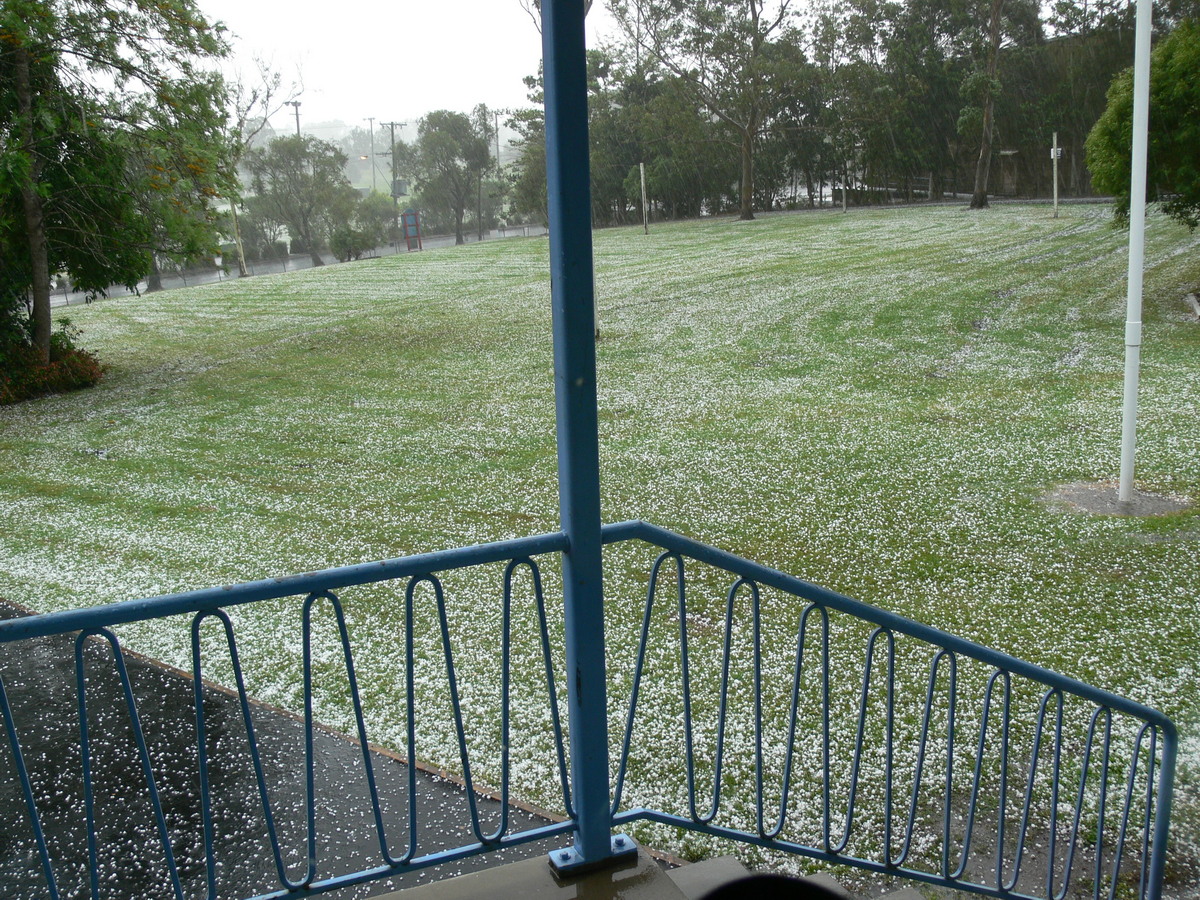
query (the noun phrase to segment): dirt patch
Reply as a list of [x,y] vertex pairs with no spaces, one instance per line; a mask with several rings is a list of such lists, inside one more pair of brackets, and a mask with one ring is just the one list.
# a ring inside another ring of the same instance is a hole
[[1050,504],[1072,512],[1096,515],[1146,517],[1175,514],[1191,508],[1192,503],[1185,498],[1142,491],[1135,488],[1131,501],[1118,500],[1118,483],[1114,481],[1100,482],[1078,482],[1060,486],[1045,494],[1045,500]]

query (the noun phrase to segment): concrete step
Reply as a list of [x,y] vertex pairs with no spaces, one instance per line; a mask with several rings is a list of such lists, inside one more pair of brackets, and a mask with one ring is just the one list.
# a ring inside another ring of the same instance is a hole
[[[721,856],[672,869],[668,873],[669,877],[689,900],[701,900],[713,890],[752,874],[743,864],[733,856]],[[838,900],[857,900],[854,896],[829,874],[819,873],[803,877],[803,882],[822,888]],[[898,895],[897,900],[924,900],[918,894],[915,898]],[[751,896],[748,885],[747,897]]]
[[640,850],[637,857],[617,867],[561,880],[553,872],[546,857],[542,856],[465,874],[383,895],[375,900],[494,900],[499,897],[517,900],[576,900],[580,898],[620,898],[624,900],[689,900],[653,858]]
[[[514,898],[518,900],[610,900],[700,900],[716,889],[752,874],[733,856],[721,856],[667,870],[646,853],[640,850],[637,857],[617,867],[570,878],[560,878],[555,875],[544,855],[382,895],[375,900],[489,900],[493,898]],[[808,875],[804,880],[822,888],[841,900],[857,899],[829,874]],[[904,887],[883,895],[876,900],[927,900],[914,887]]]
[[733,856],[719,856],[669,870],[667,874],[671,880],[688,900],[697,900],[710,891],[724,884],[747,875],[748,871],[744,865]]
[[832,894],[840,900],[854,900],[854,896],[833,877],[824,873],[819,873],[806,876],[806,881],[812,882]]

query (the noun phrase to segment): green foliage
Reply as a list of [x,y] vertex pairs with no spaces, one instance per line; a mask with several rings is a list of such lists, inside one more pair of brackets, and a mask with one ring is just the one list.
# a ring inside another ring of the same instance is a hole
[[40,396],[71,391],[93,386],[103,377],[103,367],[94,355],[76,346],[80,331],[68,318],[58,320],[58,330],[51,334],[49,362],[43,362],[30,341],[5,342],[0,332],[0,405],[9,405]]
[[737,0],[712,0],[699,4],[683,4],[675,0],[614,0],[610,10],[627,41],[638,47],[638,56],[645,52],[684,86],[695,102],[727,126],[737,144],[741,165],[739,185],[741,219],[753,219],[754,157],[759,138],[776,113],[780,100],[775,86],[786,82],[786,60],[795,59],[791,54],[773,52],[773,45],[787,38],[794,13],[787,0],[759,0],[750,4]]
[[366,232],[349,226],[339,226],[334,228],[330,237],[330,250],[339,261],[359,260],[377,246]]
[[298,241],[311,256],[314,265],[324,264],[318,253],[335,229],[350,222],[357,196],[343,174],[347,159],[345,154],[331,143],[306,135],[277,138],[265,148],[252,150],[246,156],[246,165],[252,176],[251,187],[257,199],[256,205],[265,230],[271,222],[278,228],[285,226],[293,242],[293,253]]
[[355,209],[354,217],[358,228],[363,234],[370,248],[374,248],[386,242],[395,218],[396,203],[391,197],[379,192],[372,192],[361,199]]
[[538,108],[516,110],[505,123],[520,136],[514,143],[521,153],[509,172],[511,183],[511,206],[515,217],[519,220],[529,217],[542,224],[548,224],[547,180],[545,144],[545,117],[541,105],[544,101],[540,72],[538,76],[526,76],[525,83],[530,92],[528,96],[531,103],[539,104]]
[[[947,190],[971,192],[983,141],[985,111],[991,108],[992,146],[1004,152],[1001,184],[1007,194],[1050,196],[1053,173],[1048,151],[1054,132],[1064,153],[1058,172],[1060,191],[1077,196],[1091,193],[1089,174],[1082,164],[1084,139],[1104,107],[1104,87],[1132,54],[1131,18],[1125,5],[1103,2],[1079,11],[1060,5],[1041,22],[1031,0],[1003,0],[993,17],[991,0],[914,0],[901,4],[864,0],[820,6],[810,18],[768,32],[777,3],[757,3],[760,41],[728,65],[745,65],[725,92],[702,97],[696,79],[717,85],[716,54],[730,53],[755,32],[753,15],[734,28],[739,13],[728,2],[696,4],[682,12],[666,0],[627,0],[614,5],[623,28],[620,42],[587,53],[593,220],[599,226],[640,221],[640,163],[645,163],[650,203],[657,217],[673,218],[725,212],[738,202],[746,152],[751,156],[754,205],[814,205],[834,187],[847,183],[852,202],[884,202],[895,197],[940,199]],[[507,122],[520,133],[521,158],[511,170],[514,214],[545,220],[544,120],[539,108],[516,111]],[[756,110],[758,126],[749,142],[739,111]],[[528,76],[531,104],[542,103],[540,77]],[[699,18],[712,33],[694,33]]]
[[[242,199],[239,221],[243,244],[247,259],[254,260],[287,255],[287,246],[283,238],[285,231],[285,224],[277,218],[275,207],[265,198],[251,195]],[[282,246],[282,252],[276,252]]]
[[[1131,55],[1131,32],[1127,5],[1104,2],[1077,10],[1064,5],[1039,18],[1039,6],[1027,0],[909,0],[903,4],[865,0],[817,5],[811,15],[775,26],[782,4],[714,2],[687,5],[661,0],[625,0],[612,6],[623,31],[621,45],[604,48],[612,61],[599,91],[592,85],[593,193],[596,224],[625,221],[629,168],[645,161],[649,174],[663,157],[695,187],[706,183],[700,208],[715,213],[749,176],[756,205],[794,199],[803,190],[814,204],[822,185],[849,183],[856,198],[928,195],[937,199],[945,189],[971,191],[988,118],[994,148],[1005,150],[1004,183],[1022,194],[1049,195],[1051,172],[1048,150],[1054,131],[1066,153],[1058,176],[1067,194],[1089,194],[1091,185],[1082,163],[1084,137],[1103,108],[1103,87]],[[687,100],[666,115],[658,99],[668,89],[686,88]],[[518,181],[518,195],[536,200],[536,191]],[[521,172],[537,181],[537,159]],[[666,216],[671,205],[662,197],[653,199]],[[751,167],[735,169],[738,156]]]
[[471,116],[447,110],[436,110],[421,119],[415,144],[404,150],[416,178],[420,205],[429,222],[433,223],[448,213],[452,218],[457,245],[464,243],[463,224],[467,209],[478,205],[484,174],[491,164],[491,114],[485,106],[478,106]]
[[111,284],[134,285],[152,269],[152,256],[179,260],[212,253],[218,241],[214,198],[230,191],[233,182],[223,130],[225,90],[221,78],[205,66],[227,52],[222,27],[210,25],[191,0],[7,0],[0,8],[0,229],[12,280],[19,279],[32,295],[33,342],[44,359],[48,358],[50,334],[49,283],[52,273],[65,271],[78,286],[100,293]]
[[[1200,223],[1200,78],[1200,20],[1184,21],[1155,48],[1151,56],[1149,135],[1147,170],[1147,198],[1160,201],[1165,211],[1193,229]],[[1119,216],[1129,218],[1132,146],[1133,72],[1130,68],[1116,77],[1108,91],[1108,106],[1087,139],[1087,157],[1096,187],[1115,195]]]

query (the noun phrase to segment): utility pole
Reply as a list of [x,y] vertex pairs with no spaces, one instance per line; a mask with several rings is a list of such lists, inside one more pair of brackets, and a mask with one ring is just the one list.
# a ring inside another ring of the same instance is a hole
[[372,178],[372,193],[376,193],[376,167],[374,145],[374,117],[368,117],[369,126],[370,130],[369,134],[370,142],[370,162]]
[[402,127],[408,123],[401,122],[381,122],[382,126],[389,127],[391,138],[391,177],[392,181],[391,190],[394,208],[394,230],[398,242],[400,233],[399,224],[399,216],[397,186],[397,155],[395,129],[398,126]]
[[499,127],[498,123],[499,115],[499,110],[494,113],[494,130],[496,154],[496,170],[498,175],[500,171],[500,148]]
[[301,103],[300,101],[285,101],[283,105],[291,105],[294,109],[296,124],[296,135],[299,139],[301,135],[300,126],[300,119],[299,110]]

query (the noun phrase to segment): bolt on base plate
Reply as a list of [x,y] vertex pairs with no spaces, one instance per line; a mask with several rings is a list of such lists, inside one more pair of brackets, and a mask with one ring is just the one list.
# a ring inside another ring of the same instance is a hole
[[571,876],[609,867],[617,864],[637,855],[638,848],[636,843],[626,834],[613,835],[611,842],[611,854],[598,860],[586,861],[579,855],[573,846],[553,851],[549,855],[549,863],[557,876]]

